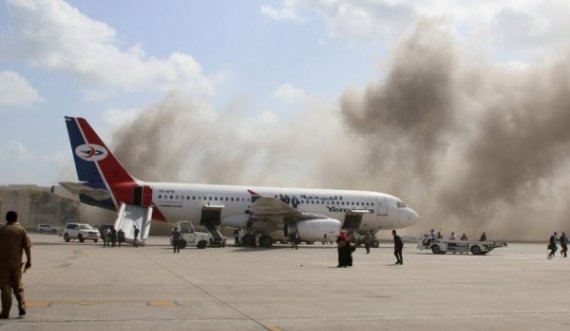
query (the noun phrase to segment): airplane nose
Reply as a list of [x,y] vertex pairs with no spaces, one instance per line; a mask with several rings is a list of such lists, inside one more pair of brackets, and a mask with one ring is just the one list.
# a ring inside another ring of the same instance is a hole
[[410,208],[408,208],[406,223],[410,226],[417,224],[419,220],[419,215],[417,212]]

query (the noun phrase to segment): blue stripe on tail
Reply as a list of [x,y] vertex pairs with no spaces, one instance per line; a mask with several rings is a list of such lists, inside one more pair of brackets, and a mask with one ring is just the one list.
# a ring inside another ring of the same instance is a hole
[[70,117],[66,117],[66,125],[70,140],[72,152],[79,181],[98,188],[106,188],[103,179],[100,174],[96,165],[96,162],[91,162],[81,159],[76,153],[76,148],[87,143],[84,139],[75,118]]

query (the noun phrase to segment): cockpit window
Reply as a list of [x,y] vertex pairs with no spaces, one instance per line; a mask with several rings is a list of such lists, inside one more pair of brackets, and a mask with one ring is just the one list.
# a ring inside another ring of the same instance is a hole
[[406,207],[405,203],[401,202],[403,201],[398,201],[397,204],[397,208],[404,208]]

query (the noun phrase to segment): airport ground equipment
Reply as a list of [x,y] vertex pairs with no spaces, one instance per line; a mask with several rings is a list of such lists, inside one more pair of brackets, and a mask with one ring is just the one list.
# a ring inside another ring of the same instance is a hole
[[[200,249],[204,249],[208,244],[212,242],[212,237],[208,233],[196,231],[191,222],[177,222],[176,225],[180,231],[182,235],[182,242],[179,248],[185,248],[188,246],[192,246],[196,247]],[[172,237],[171,240],[171,246],[172,244]],[[225,244],[225,237],[224,242]]]
[[470,253],[474,255],[484,255],[498,247],[503,247],[507,246],[507,242],[491,241],[480,241],[441,239],[433,240],[426,238],[418,240],[417,248],[421,250],[428,249],[435,254],[445,254],[448,252],[455,254],[455,253],[466,254]]

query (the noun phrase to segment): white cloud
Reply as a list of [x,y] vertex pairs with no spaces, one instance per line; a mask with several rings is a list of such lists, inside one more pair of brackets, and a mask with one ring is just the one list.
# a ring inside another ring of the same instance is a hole
[[23,77],[18,74],[18,73],[10,71],[0,72],[0,106],[30,106],[43,101],[37,90]]
[[33,66],[70,73],[82,83],[91,87],[119,88],[129,91],[166,91],[176,89],[190,91],[196,95],[213,95],[213,82],[203,74],[200,64],[188,54],[174,52],[164,59],[146,55],[143,49],[137,44],[123,51],[117,41],[117,32],[106,23],[97,21],[83,14],[78,10],[62,0],[8,0],[8,7],[14,22],[9,36],[0,50],[16,59],[22,59]]
[[289,83],[285,83],[276,88],[277,89],[273,92],[272,96],[279,99],[283,100],[287,102],[297,102],[306,97],[307,95],[306,91],[300,88],[296,87]]
[[265,5],[261,6],[261,12],[265,15],[277,21],[285,21],[302,22],[304,19],[300,17],[297,13],[295,9],[297,2],[296,0],[285,0],[282,5],[280,9],[270,6]]
[[514,60],[519,60],[523,57],[531,60],[533,56],[547,54],[567,42],[566,31],[570,30],[570,2],[563,0],[544,1],[538,0],[499,1],[489,0],[472,1],[434,0],[417,1],[413,0],[323,0],[293,1],[284,0],[280,7],[267,10],[266,15],[283,20],[285,16],[310,18],[315,16],[324,21],[330,38],[345,40],[350,42],[359,41],[367,42],[374,40],[389,45],[400,39],[414,28],[417,21],[423,18],[448,18],[459,36],[468,43],[481,45]]
[[11,139],[2,144],[0,147],[0,160],[10,162],[27,161],[33,159],[33,156],[28,149],[22,142]]

